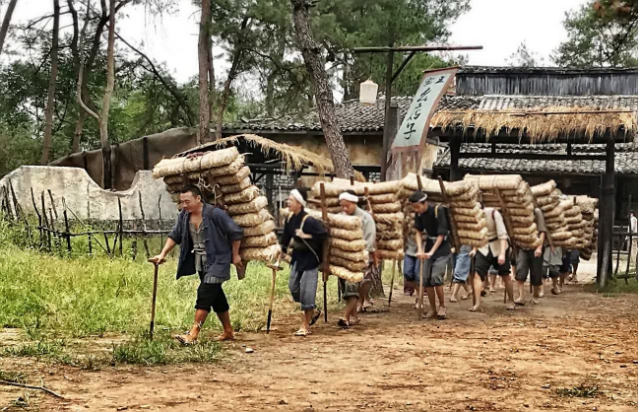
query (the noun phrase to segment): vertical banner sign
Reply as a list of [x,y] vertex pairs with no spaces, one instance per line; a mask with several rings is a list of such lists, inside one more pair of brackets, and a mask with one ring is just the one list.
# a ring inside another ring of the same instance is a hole
[[[396,158],[398,154],[410,157],[415,157],[416,168],[420,168],[421,155],[426,142],[427,135],[429,130],[430,120],[442,97],[449,87],[458,71],[457,67],[425,71],[418,89],[398,131],[391,145],[391,155]],[[407,165],[406,161],[400,163]]]

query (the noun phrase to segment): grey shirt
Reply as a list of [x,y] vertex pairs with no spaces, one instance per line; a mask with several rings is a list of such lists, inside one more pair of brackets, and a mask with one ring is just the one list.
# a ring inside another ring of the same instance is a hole
[[415,241],[415,231],[413,230],[409,230],[409,234],[406,239],[405,244],[405,255],[407,255],[412,257],[416,257],[417,253],[417,244]]
[[375,221],[369,213],[358,207],[357,206],[353,215],[354,216],[359,216],[362,220],[364,236],[364,239],[366,243],[367,251],[371,253],[375,252],[376,244],[376,230]]
[[[189,222],[189,231],[193,245],[193,252],[195,256],[195,265],[197,273],[204,273],[207,266],[207,259],[205,245],[205,239],[203,230],[203,226],[202,222],[196,230],[194,223]],[[214,276],[208,276],[204,274],[203,282],[210,284],[223,283],[224,280]]]

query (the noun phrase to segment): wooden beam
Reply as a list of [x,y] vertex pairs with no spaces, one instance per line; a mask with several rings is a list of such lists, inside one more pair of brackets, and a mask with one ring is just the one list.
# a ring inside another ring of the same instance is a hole
[[[532,153],[502,153],[498,152],[494,153],[490,152],[473,153],[467,152],[463,152],[458,155],[460,159],[490,158],[491,159],[506,159],[529,160],[546,160],[569,161],[587,160],[596,161],[606,161],[607,157],[602,155],[597,155],[575,154],[570,156],[565,154]],[[452,164],[453,162],[453,150],[451,151],[452,157]]]
[[439,46],[408,46],[386,47],[357,47],[350,50],[356,54],[361,53],[385,53],[390,51],[397,52],[402,52],[419,51],[424,52],[441,51],[464,50],[482,50],[484,46],[452,46],[443,45]]

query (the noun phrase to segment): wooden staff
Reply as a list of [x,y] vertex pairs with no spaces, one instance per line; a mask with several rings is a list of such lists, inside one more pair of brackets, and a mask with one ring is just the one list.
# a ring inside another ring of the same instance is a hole
[[[369,198],[369,188],[365,186],[364,191],[364,196],[367,206],[368,211],[372,217],[375,223],[375,212],[374,212],[371,204]],[[383,296],[384,298],[384,290],[381,284],[382,280],[382,272],[383,266],[380,262],[379,266],[380,270],[379,272],[380,274],[380,283],[374,276],[372,280],[372,281],[377,284],[374,284],[374,290],[378,289],[382,290]],[[394,266],[395,264],[395,259],[394,261]]]
[[392,276],[390,284],[390,291],[388,301],[388,307],[390,307],[392,298],[392,294],[393,290],[395,273],[396,269],[396,263],[400,271],[400,262],[396,259],[393,260],[392,272]]
[[[324,241],[323,248],[322,264],[323,278],[323,299],[324,319],[326,324],[328,322],[327,305],[327,281],[330,275],[329,262],[329,252],[330,244],[328,238]],[[326,201],[326,194],[324,182],[320,182],[320,203],[322,214],[322,219],[325,223],[328,233],[329,231],[329,222]]]
[[284,269],[280,266],[281,258],[280,254],[275,264],[276,265],[270,264],[265,265],[272,270],[272,280],[269,306],[267,320],[267,334],[269,334],[271,325],[272,315],[272,311],[275,293],[276,281],[276,277],[277,271]]
[[152,304],[151,315],[149,336],[151,341],[153,338],[155,322],[156,302],[157,297],[158,275],[158,269],[160,264],[165,262],[164,258],[161,262],[156,262],[150,259],[147,260],[154,264],[154,276],[152,298]]
[[[423,285],[424,259],[420,258],[420,269],[418,289],[418,319],[420,320],[422,319],[424,290]],[[420,174],[418,172],[417,177],[417,182],[418,190],[422,192],[423,188]],[[426,241],[425,244],[426,246]]]
[[[450,225],[450,230],[452,237],[455,253],[460,253],[461,247],[458,235],[457,229],[457,225],[455,221],[452,217],[450,207],[450,200],[446,191],[442,177],[439,176],[438,179],[441,192],[445,205],[446,209],[447,218]],[[450,287],[451,288],[453,284],[453,278],[454,276],[452,271],[451,277],[452,276],[451,280]]]
[[[504,221],[509,238],[512,239],[512,252],[516,258],[513,260],[517,260],[518,254],[518,250],[514,233],[512,220],[510,215],[505,204],[504,200],[501,195],[500,190],[496,188],[494,191],[495,196],[497,197],[501,206],[502,214],[504,217]],[[506,285],[505,286],[504,299],[504,303],[506,303],[507,294]],[[511,267],[511,262],[509,262],[509,263]],[[531,283],[530,288],[531,290]]]

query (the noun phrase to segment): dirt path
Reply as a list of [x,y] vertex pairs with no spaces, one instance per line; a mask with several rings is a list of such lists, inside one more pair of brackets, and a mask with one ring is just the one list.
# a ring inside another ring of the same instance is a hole
[[[40,410],[77,410],[114,411],[118,410],[215,411],[289,410],[294,411],[427,410],[528,411],[557,410],[586,411],[636,411],[637,407],[637,295],[627,295],[611,298],[583,293],[580,286],[572,286],[561,296],[547,296],[541,305],[526,307],[514,313],[503,312],[501,292],[487,297],[484,314],[468,313],[469,301],[450,305],[448,321],[417,321],[412,298],[401,296],[395,299],[391,312],[364,315],[362,325],[344,331],[335,325],[338,314],[331,313],[329,324],[321,323],[309,338],[292,337],[296,319],[275,319],[278,329],[269,335],[245,334],[236,342],[225,345],[225,360],[215,364],[144,368],[140,367],[107,368],[97,372],[88,372],[68,367],[48,366],[36,368],[49,387],[57,389],[67,397],[65,401],[39,396]],[[596,399],[558,397],[555,389],[576,386],[588,380],[597,384],[602,392]],[[0,400],[11,390],[0,386]],[[245,345],[254,349],[254,353],[245,354]]]

